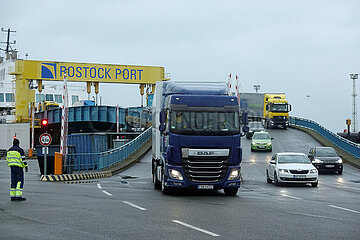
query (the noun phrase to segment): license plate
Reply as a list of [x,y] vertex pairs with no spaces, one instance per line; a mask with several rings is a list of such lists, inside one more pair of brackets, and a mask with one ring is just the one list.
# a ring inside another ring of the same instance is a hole
[[299,178],[306,178],[306,175],[294,175],[294,178],[298,179]]
[[212,185],[198,185],[198,189],[212,189],[215,187]]
[[265,149],[267,147],[263,146],[258,146],[259,149]]
[[325,165],[325,167],[330,168],[334,168],[336,166],[334,165]]

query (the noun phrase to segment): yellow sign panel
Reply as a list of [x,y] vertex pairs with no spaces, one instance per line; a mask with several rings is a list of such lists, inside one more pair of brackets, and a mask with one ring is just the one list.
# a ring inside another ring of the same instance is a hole
[[40,61],[24,60],[16,60],[16,70],[15,74],[22,74],[24,79],[43,80],[62,81],[66,73],[68,81],[88,82],[117,83],[149,84],[154,84],[158,81],[166,80],[164,74],[164,67],[124,65],[98,64],[83,63],[61,62]]

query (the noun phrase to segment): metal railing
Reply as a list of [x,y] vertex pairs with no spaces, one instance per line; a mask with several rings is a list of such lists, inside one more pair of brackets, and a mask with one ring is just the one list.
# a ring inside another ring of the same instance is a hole
[[64,166],[64,170],[66,173],[81,172],[91,172],[100,171],[104,169],[115,165],[127,158],[132,154],[139,149],[151,138],[152,134],[151,127],[150,127],[141,134],[131,141],[122,146],[104,152],[96,153],[82,153],[66,154],[66,160]]
[[292,125],[302,127],[316,131],[320,135],[334,144],[338,147],[354,156],[354,157],[359,158],[360,158],[360,149],[359,145],[348,140],[330,131],[319,124],[311,120],[295,117],[290,117],[290,125]]

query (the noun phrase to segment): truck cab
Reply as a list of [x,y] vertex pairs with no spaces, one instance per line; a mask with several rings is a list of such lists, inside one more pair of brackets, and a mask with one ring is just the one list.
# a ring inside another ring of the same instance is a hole
[[182,188],[205,189],[224,189],[226,195],[235,195],[240,187],[240,165],[242,157],[239,107],[237,97],[228,95],[226,84],[190,83],[157,82],[153,103],[153,127],[152,170],[154,187],[162,190],[165,195],[176,189]]
[[285,130],[289,125],[289,111],[291,111],[291,106],[287,101],[285,98],[285,94],[265,94],[264,97],[264,112],[263,110],[264,115],[263,118],[265,122],[265,127],[269,128],[279,126],[283,127]]

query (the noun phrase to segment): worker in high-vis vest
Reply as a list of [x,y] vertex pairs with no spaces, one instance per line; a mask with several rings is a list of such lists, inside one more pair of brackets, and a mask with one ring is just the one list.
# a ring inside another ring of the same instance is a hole
[[22,197],[24,178],[23,168],[25,168],[25,171],[28,172],[28,167],[27,163],[22,161],[25,156],[24,151],[23,149],[19,147],[20,142],[18,139],[14,139],[13,142],[13,146],[7,151],[7,155],[6,158],[7,164],[11,169],[11,178],[10,195],[11,201],[24,201],[27,199]]

